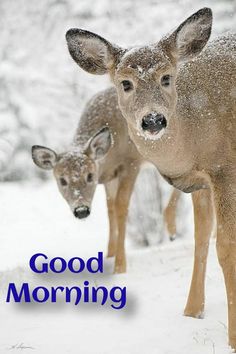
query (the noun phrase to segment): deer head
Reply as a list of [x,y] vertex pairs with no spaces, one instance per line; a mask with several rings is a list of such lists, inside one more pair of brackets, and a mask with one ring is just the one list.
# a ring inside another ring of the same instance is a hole
[[75,216],[80,219],[85,218],[90,214],[92,200],[98,181],[99,176],[98,165],[99,160],[104,158],[111,146],[111,136],[108,128],[104,127],[92,137],[91,137],[82,151],[77,148],[72,149],[64,153],[58,154],[49,148],[36,145],[32,147],[32,157],[35,164],[39,167],[45,170],[53,170],[54,175],[60,192],[69,205]]
[[154,44],[131,48],[132,49],[124,49],[112,44],[103,38],[93,33],[79,29],[71,29],[67,32],[66,37],[69,51],[72,57],[79,66],[90,73],[99,75],[109,73],[112,80],[116,87],[118,94],[119,105],[122,112],[127,121],[129,127],[139,135],[149,139],[156,140],[161,138],[172,124],[177,101],[176,80],[179,64],[191,60],[201,52],[210,37],[212,24],[212,11],[208,8],[203,8],[185,20],[177,29]]

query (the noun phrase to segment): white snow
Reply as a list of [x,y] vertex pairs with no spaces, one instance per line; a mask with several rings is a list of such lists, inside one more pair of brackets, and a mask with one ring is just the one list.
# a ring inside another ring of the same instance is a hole
[[[138,1],[128,0],[95,0],[91,3],[87,0],[50,1],[0,0],[0,21],[1,36],[0,69],[0,180],[22,180],[29,178],[30,182],[0,183],[0,354],[17,352],[47,354],[112,354],[228,354],[226,298],[222,274],[216,259],[214,239],[211,244],[207,277],[206,319],[198,320],[182,317],[191,277],[193,258],[193,231],[190,197],[185,197],[178,214],[178,239],[170,244],[163,232],[160,209],[167,201],[170,188],[157,178],[154,170],[143,175],[136,187],[138,192],[133,195],[128,228],[127,247],[128,273],[123,275],[112,275],[114,259],[105,259],[106,270],[103,276],[88,279],[100,284],[127,286],[128,302],[126,309],[118,311],[97,305],[75,306],[69,304],[39,305],[17,305],[5,303],[6,291],[9,282],[54,285],[75,284],[87,279],[87,275],[75,276],[61,275],[44,277],[32,275],[28,267],[29,258],[36,252],[43,252],[50,256],[62,256],[67,259],[73,256],[87,257],[96,255],[98,251],[106,252],[108,233],[104,191],[100,185],[97,189],[90,218],[85,221],[76,220],[58,191],[55,181],[44,182],[31,179],[36,175],[45,180],[45,174],[34,166],[30,153],[31,145],[38,144],[61,150],[70,143],[85,103],[91,96],[110,84],[107,77],[90,75],[81,70],[72,60],[66,47],[65,32],[72,27],[84,28],[103,36],[110,41],[125,47],[157,42],[166,32],[177,26],[189,15],[203,6],[210,6],[214,12],[213,37],[228,30],[235,31],[236,7],[234,0],[199,0],[194,2],[190,0],[166,1],[156,0]],[[200,94],[192,100],[205,104],[204,98]],[[144,244],[155,245],[149,248],[139,247]],[[162,239],[166,240],[160,247],[156,246]],[[232,89],[232,97],[236,96],[236,91]]]
[[[201,320],[187,318],[182,315],[186,300],[191,276],[193,257],[193,246],[192,225],[187,221],[189,235],[172,243],[166,241],[163,246],[136,249],[127,241],[128,273],[120,275],[113,275],[113,259],[105,259],[105,272],[101,275],[36,275],[29,270],[28,263],[30,257],[37,252],[43,252],[50,257],[63,256],[66,260],[76,255],[85,258],[96,255],[98,251],[106,252],[108,229],[103,188],[99,187],[96,193],[91,216],[84,222],[76,220],[58,192],[55,183],[51,181],[43,185],[38,180],[30,183],[20,184],[0,184],[1,202],[0,206],[1,222],[0,276],[1,280],[0,305],[0,325],[1,329],[0,344],[0,353],[19,352],[47,354],[52,353],[63,354],[67,353],[132,354],[148,353],[155,354],[229,354],[230,350],[227,345],[226,300],[222,274],[217,262],[214,241],[211,243],[207,276],[206,307],[205,319]],[[107,287],[118,285],[127,287],[127,306],[122,310],[117,311],[108,306],[102,307],[98,304],[84,304],[76,307],[72,304],[21,304],[5,303],[6,291],[9,282],[29,282],[31,286],[40,285],[52,286],[59,285],[75,285],[85,280],[89,280],[91,284],[107,285]],[[32,347],[27,349],[19,349],[22,347]],[[181,219],[186,221],[183,213]]]

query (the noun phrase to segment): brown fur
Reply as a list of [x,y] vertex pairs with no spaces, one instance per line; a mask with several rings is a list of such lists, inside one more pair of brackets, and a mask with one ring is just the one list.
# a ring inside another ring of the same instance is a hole
[[[120,107],[123,115],[127,120],[130,136],[142,155],[156,165],[161,174],[175,187],[187,193],[202,189],[199,193],[205,201],[210,200],[209,191],[211,191],[217,218],[217,249],[219,261],[223,270],[228,298],[229,320],[229,344],[236,350],[236,218],[236,112],[236,35],[227,35],[212,41],[202,53],[211,32],[212,14],[210,9],[205,8],[200,10],[185,21],[170,35],[151,46],[145,46],[123,51],[118,64],[113,60],[116,69],[111,70],[107,69],[117,89]],[[206,212],[212,213],[209,206],[202,207],[200,198],[193,197],[195,215],[196,263],[200,253],[203,260],[203,266],[199,275],[193,277],[190,295],[185,313],[198,318],[203,309],[203,297],[202,285],[205,272],[205,265],[211,221],[207,220]],[[164,133],[155,136],[143,130],[141,125],[143,117],[154,111],[165,116],[167,123]],[[171,75],[170,86],[166,88],[161,86],[161,77],[166,74]],[[132,83],[132,90],[125,92],[122,83],[126,79]],[[78,58],[73,59],[80,65]],[[70,37],[67,41],[70,49]],[[182,61],[190,61],[183,65]],[[202,239],[199,243],[200,232]],[[199,268],[195,263],[195,269]],[[201,301],[196,300],[200,296]]]
[[[134,144],[130,139],[128,134],[127,123],[123,118],[118,106],[116,90],[113,87],[99,93],[90,100],[80,118],[79,124],[75,135],[73,144],[65,153],[57,154],[48,148],[38,147],[33,148],[33,158],[36,164],[42,168],[52,169],[58,185],[59,190],[70,206],[72,210],[80,206],[85,205],[90,208],[93,200],[95,189],[98,183],[103,184],[105,187],[110,228],[108,248],[108,257],[115,256],[115,265],[114,272],[119,273],[126,272],[125,241],[125,234],[128,209],[130,199],[136,179],[141,167],[145,160],[138,152]],[[112,138],[112,144],[104,158],[97,161],[91,156],[92,152],[89,142],[103,127],[109,127]],[[176,229],[175,224],[175,214],[176,204],[168,206],[165,212],[167,229],[170,233],[173,237],[172,231]],[[87,177],[90,172],[94,176],[92,182],[87,182]],[[61,184],[61,178],[65,179],[69,185],[65,186]]]

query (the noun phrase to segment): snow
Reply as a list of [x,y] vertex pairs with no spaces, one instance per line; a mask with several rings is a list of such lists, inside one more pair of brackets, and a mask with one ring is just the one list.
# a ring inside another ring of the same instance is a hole
[[[0,193],[1,197],[0,212],[2,216],[0,238],[1,245],[0,254],[0,274],[1,278],[0,315],[1,336],[0,341],[0,353],[9,353],[10,349],[17,352],[21,346],[32,347],[23,351],[44,354],[55,352],[59,354],[71,353],[75,354],[80,353],[118,354],[122,353],[199,354],[228,354],[231,350],[227,347],[226,300],[222,272],[217,262],[214,239],[211,243],[207,276],[206,303],[205,319],[199,320],[182,316],[186,300],[191,277],[193,258],[192,224],[188,221],[188,235],[171,243],[167,240],[160,247],[137,248],[127,239],[128,274],[113,275],[113,259],[105,259],[105,273],[100,275],[83,274],[77,275],[69,274],[37,275],[30,271],[28,264],[30,258],[34,253],[42,252],[50,257],[61,256],[68,260],[75,255],[84,258],[95,256],[100,251],[106,253],[108,226],[103,188],[99,187],[96,192],[91,215],[87,221],[83,222],[76,220],[58,192],[54,180],[43,184],[36,179],[29,183],[15,184],[7,183],[0,185]],[[21,304],[5,303],[8,282],[20,283],[29,281],[31,288],[37,285],[54,286],[76,285],[88,279],[91,284],[127,287],[127,305],[121,310],[115,310],[108,306],[102,307],[98,304],[81,304],[77,306],[60,302],[53,304]],[[186,221],[184,210],[179,219]]]
[[[64,35],[69,28],[78,27],[97,33],[113,43],[126,47],[156,42],[168,31],[177,26],[189,15],[203,6],[209,6],[213,9],[214,17],[212,38],[229,30],[235,30],[236,5],[234,0],[199,0],[194,2],[190,0],[148,0],[126,1],[94,0],[92,5],[88,0],[50,0],[44,1],[0,0],[0,26],[1,40],[0,63],[0,177],[2,181],[16,181],[0,183],[0,329],[0,354],[20,351],[44,354],[52,353],[63,354],[70,353],[123,354],[227,354],[231,352],[227,345],[227,320],[226,297],[222,273],[218,264],[213,239],[210,249],[206,295],[206,316],[202,321],[182,316],[187,297],[191,277],[193,258],[193,221],[190,196],[183,197],[178,210],[177,241],[170,243],[163,229],[161,211],[166,204],[171,190],[151,169],[140,176],[131,203],[126,244],[127,248],[128,274],[112,275],[114,259],[105,259],[105,272],[102,276],[72,275],[36,276],[29,271],[28,262],[33,253],[43,252],[50,257],[63,256],[66,260],[76,255],[85,258],[96,255],[99,250],[106,253],[108,233],[108,221],[103,188],[99,186],[95,194],[91,216],[85,221],[76,220],[58,191],[54,180],[44,181],[49,176],[33,165],[30,152],[32,145],[37,144],[48,146],[61,151],[71,143],[81,113],[87,100],[93,95],[110,84],[107,77],[90,75],[81,70],[72,60],[67,50]],[[34,305],[5,304],[6,290],[9,282],[54,285],[73,285],[86,279],[109,287],[113,285],[127,286],[128,300],[127,307],[119,311],[97,305],[83,305],[76,307],[70,304]],[[192,97],[192,104],[197,106],[197,102],[205,103],[204,97],[200,93]],[[236,91],[232,89],[232,97],[236,96]]]

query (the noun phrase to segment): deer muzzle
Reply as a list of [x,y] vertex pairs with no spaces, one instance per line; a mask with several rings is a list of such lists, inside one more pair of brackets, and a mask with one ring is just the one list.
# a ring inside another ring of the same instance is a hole
[[74,209],[74,215],[76,218],[83,219],[89,216],[90,214],[90,208],[87,206],[83,206],[85,205],[78,207]]
[[164,115],[154,112],[153,112],[146,115],[142,118],[141,126],[144,131],[147,131],[152,134],[156,134],[162,130],[164,127],[165,129],[167,125],[167,121]]

